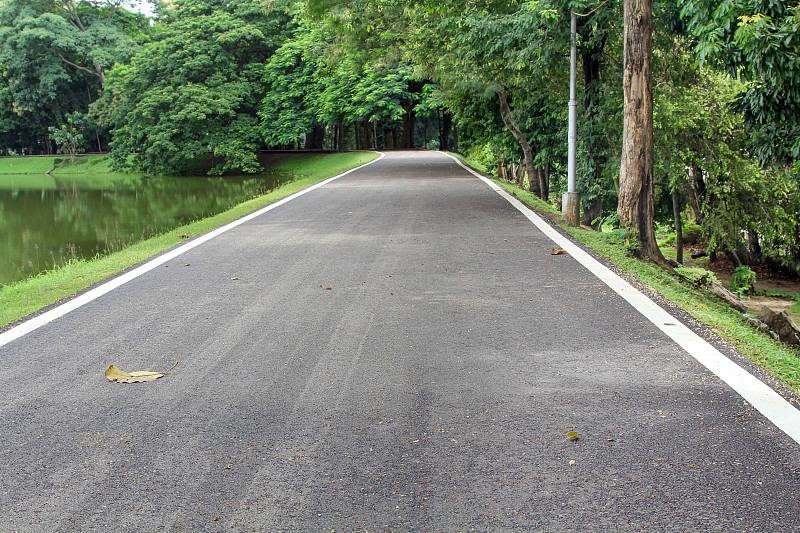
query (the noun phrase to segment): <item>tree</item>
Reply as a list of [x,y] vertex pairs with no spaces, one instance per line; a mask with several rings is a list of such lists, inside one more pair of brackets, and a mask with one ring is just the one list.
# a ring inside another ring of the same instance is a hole
[[84,142],[83,130],[84,130],[87,116],[79,112],[74,112],[66,117],[66,122],[57,128],[52,126],[49,129],[50,137],[60,148],[60,152],[70,154],[71,160],[74,163],[76,153],[83,148]]
[[322,139],[319,139],[319,127],[324,125],[320,116],[322,92],[325,88],[325,80],[321,75],[326,47],[324,29],[321,25],[303,21],[300,14],[296,14],[298,27],[291,38],[284,42],[267,63],[264,77],[265,85],[265,94],[259,109],[260,127],[261,135],[268,146],[297,145],[305,135],[307,148],[322,148]]
[[[328,126],[333,126],[335,141],[342,140],[344,126],[353,126],[353,135],[357,148],[377,147],[379,132],[386,147],[415,147],[414,135],[416,116],[431,116],[439,108],[433,100],[434,87],[413,76],[412,66],[400,59],[377,54],[373,57],[361,50],[354,52],[337,41],[334,19],[326,23],[305,18],[302,11],[296,14],[295,22],[297,27],[292,38],[288,39],[267,64],[267,93],[262,102],[260,113],[264,138],[269,145],[296,145],[305,136],[306,148],[318,143],[320,133]],[[343,146],[334,141],[336,148]]]
[[652,58],[652,0],[624,0],[624,73],[623,82],[624,104],[624,117],[618,212],[622,224],[635,233],[642,256],[659,263],[665,261],[655,240],[653,186],[654,150],[653,141]]
[[738,105],[745,113],[752,149],[762,162],[774,161],[788,163],[800,157],[800,53],[800,6],[777,0],[728,0],[721,2],[706,0],[680,0],[681,14],[691,32],[697,39],[696,52],[700,63],[708,62],[725,69],[734,77],[740,78],[747,84],[739,99]]
[[622,49],[621,4],[616,2],[572,7],[577,11],[578,52],[580,59],[578,75],[583,74],[583,84],[577,90],[583,93],[581,115],[578,121],[578,152],[576,174],[578,189],[581,194],[582,209],[581,224],[599,229],[604,213],[614,211],[617,205],[617,188],[620,166],[618,149],[622,128],[622,78],[621,66],[608,58],[618,56]]
[[138,39],[143,39],[149,28],[145,18],[122,9],[119,0],[105,2],[36,0],[6,0],[0,7],[0,74],[5,92],[0,97],[6,104],[0,113],[5,116],[1,129],[9,134],[3,143],[5,147],[19,150],[52,152],[48,131],[51,126],[60,127],[71,112],[87,112],[90,103],[101,94],[106,70],[116,63],[126,61],[136,49]]
[[[132,165],[149,173],[177,174],[205,170],[212,174],[259,171],[257,153],[264,145],[259,133],[257,111],[266,90],[264,80],[265,64],[284,41],[291,29],[291,17],[284,8],[276,7],[265,12],[260,0],[175,0],[173,9],[165,14],[160,31],[131,60],[130,64],[118,66],[108,77],[106,98],[97,107],[97,115],[105,118],[113,129],[112,155],[118,166]],[[135,154],[130,164],[127,156]]]

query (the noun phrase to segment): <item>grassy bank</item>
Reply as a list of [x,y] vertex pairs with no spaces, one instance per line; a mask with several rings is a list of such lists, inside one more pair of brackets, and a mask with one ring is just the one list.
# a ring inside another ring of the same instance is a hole
[[55,157],[4,157],[0,159],[0,175],[12,174],[19,175],[29,174],[36,175],[41,175],[45,174],[55,166]]
[[[636,279],[653,288],[666,298],[706,325],[748,357],[752,362],[765,369],[800,393],[800,351],[792,348],[753,328],[743,320],[742,315],[715,297],[652,263],[634,258],[616,232],[598,232],[581,228],[573,228],[562,224],[561,227],[576,239],[593,249],[621,269],[633,275]],[[540,213],[555,215],[547,218],[552,219],[560,217],[560,212],[551,205],[528,192],[509,183],[498,182],[509,192]]]
[[76,157],[73,163],[68,156],[4,157],[0,159],[0,184],[4,183],[4,176],[6,183],[12,184],[12,180],[16,180],[20,186],[48,188],[47,183],[60,176],[66,177],[75,176],[84,179],[90,176],[103,176],[120,175],[120,173],[111,168],[110,159],[102,155],[89,155]]
[[241,204],[223,213],[175,229],[157,237],[140,242],[110,255],[88,260],[76,260],[61,268],[23,281],[0,287],[0,326],[11,323],[122,271],[182,242],[186,239],[211,230],[312,185],[376,158],[378,154],[366,152],[301,155],[277,158],[273,170],[295,173],[297,179],[268,193]]

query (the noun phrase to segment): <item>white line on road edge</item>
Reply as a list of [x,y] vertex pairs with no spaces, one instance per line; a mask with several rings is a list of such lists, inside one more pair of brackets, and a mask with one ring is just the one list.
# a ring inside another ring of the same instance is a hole
[[729,359],[658,305],[557,231],[516,198],[494,182],[465,166],[457,157],[447,154],[468,171],[486,183],[516,208],[541,231],[630,304],[645,317],[703,365],[730,386],[767,418],[800,445],[800,412],[771,388]]
[[157,267],[206,242],[238,226],[305,194],[325,185],[348,174],[381,160],[386,154],[380,153],[379,157],[369,162],[302,190],[245,216],[209,232],[147,262],[131,271],[112,279],[93,289],[73,299],[0,334],[0,347],[5,345],[23,336],[48,323],[53,321],[115,289]]

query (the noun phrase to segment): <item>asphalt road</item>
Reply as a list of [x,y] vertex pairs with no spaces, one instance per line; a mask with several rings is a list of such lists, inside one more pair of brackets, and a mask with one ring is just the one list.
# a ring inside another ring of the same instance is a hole
[[[0,531],[292,531],[338,533],[353,531],[717,531],[721,532],[800,531],[800,450],[795,442],[569,255],[551,256],[552,242],[503,198],[441,153],[394,152],[377,162],[282,205],[193,248],[78,309],[0,347]],[[109,383],[102,374],[111,363],[127,371],[166,369],[177,360],[181,364],[157,382],[127,385]]]

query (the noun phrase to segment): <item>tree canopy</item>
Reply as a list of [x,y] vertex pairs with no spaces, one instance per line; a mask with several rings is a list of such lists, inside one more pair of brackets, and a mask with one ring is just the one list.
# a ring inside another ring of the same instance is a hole
[[[110,149],[116,164],[156,174],[259,172],[258,155],[264,149],[445,148],[460,151],[503,178],[514,180],[547,201],[557,204],[566,185],[567,110],[571,11],[577,13],[578,85],[578,143],[577,182],[582,201],[582,223],[597,229],[620,222],[652,244],[652,224],[679,225],[682,218],[699,225],[712,250],[723,251],[737,263],[769,262],[789,269],[800,266],[800,163],[800,13],[797,6],[780,0],[685,0],[642,2],[644,13],[652,17],[652,28],[633,28],[635,45],[652,37],[652,70],[645,75],[652,87],[652,155],[647,185],[638,169],[630,191],[623,155],[644,141],[626,145],[623,118],[630,107],[631,78],[623,59],[627,26],[622,1],[580,0],[382,0],[275,0],[177,0],[159,3],[155,19],[129,12],[122,0],[0,0],[0,148],[7,153],[73,153],[82,148]],[[625,206],[638,194],[647,210],[643,225],[632,224]]]

